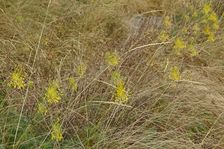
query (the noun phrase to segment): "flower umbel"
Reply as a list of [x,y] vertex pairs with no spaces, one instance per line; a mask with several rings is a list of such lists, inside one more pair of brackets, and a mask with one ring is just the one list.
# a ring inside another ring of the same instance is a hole
[[58,142],[62,140],[63,138],[61,125],[60,124],[58,120],[57,122],[55,122],[52,126],[51,139]]
[[172,24],[172,22],[169,16],[166,16],[164,19],[163,25],[164,23],[165,28],[171,28]]
[[58,86],[56,82],[52,82],[54,83],[51,83],[47,89],[46,94],[45,92],[45,97],[50,104],[57,103],[61,100],[60,94],[58,90]]
[[9,86],[14,88],[17,89],[22,89],[26,86],[25,85],[24,79],[25,81],[22,71],[23,70],[17,69],[16,70],[12,72],[9,84],[8,83]]
[[159,40],[163,42],[167,41],[169,39],[169,35],[166,31],[162,31],[159,36]]
[[173,81],[177,81],[181,80],[181,75],[179,70],[177,66],[174,66],[171,70],[170,75],[170,79],[175,80]]
[[190,55],[193,57],[198,55],[198,50],[192,45],[190,45],[189,48]]
[[203,8],[203,12],[207,15],[212,11],[211,5],[207,3],[208,4],[205,4]]
[[69,79],[68,77],[69,86],[71,90],[76,92],[78,88],[77,82],[76,82],[75,78],[71,77]]
[[128,97],[127,92],[125,89],[124,83],[125,82],[121,81],[116,85],[116,100],[115,101],[119,103],[126,103],[128,101]]
[[180,55],[181,54],[180,51],[181,50],[185,48],[186,48],[186,44],[185,43],[182,39],[178,38],[175,40],[174,49],[176,52],[176,54]]
[[118,65],[119,61],[119,57],[118,57],[117,53],[113,52],[107,52],[105,55],[105,60],[108,65],[114,66]]
[[86,64],[82,63],[81,63],[77,66],[76,71],[76,73],[81,77],[83,77],[86,72],[87,68]]

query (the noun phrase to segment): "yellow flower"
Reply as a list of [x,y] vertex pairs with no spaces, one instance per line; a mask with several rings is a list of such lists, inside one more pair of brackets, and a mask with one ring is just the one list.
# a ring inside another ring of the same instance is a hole
[[56,122],[52,125],[51,140],[59,142],[60,141],[63,139],[62,131],[61,126],[58,120],[57,122]]
[[169,16],[165,16],[164,20],[163,24],[164,23],[165,28],[171,28],[172,24],[171,20]]
[[115,101],[119,103],[126,103],[128,100],[128,96],[126,91],[124,85],[123,81],[120,81],[116,86],[116,100]]
[[82,63],[78,65],[76,69],[76,73],[81,77],[83,77],[86,72],[87,68],[86,64]]
[[76,81],[73,77],[69,77],[71,78],[68,78],[69,83],[69,87],[73,90],[71,91],[75,91],[76,92],[78,88],[78,86]]
[[117,53],[113,52],[106,52],[105,56],[105,60],[108,65],[114,66],[118,65],[119,61],[119,57],[118,57]]
[[208,26],[206,26],[204,30],[204,34],[208,36],[208,41],[215,41],[215,36],[213,32],[212,32],[210,27]]
[[22,89],[26,86],[25,85],[24,79],[25,81],[23,74],[21,70],[17,69],[16,70],[12,72],[9,84],[8,83],[9,86],[14,88],[17,89]]
[[181,80],[181,75],[179,70],[177,66],[174,66],[171,70],[170,75],[170,79],[175,80],[173,81],[177,81]]
[[167,41],[169,39],[169,35],[166,31],[162,31],[159,36],[159,40],[163,42]]
[[60,94],[58,90],[58,84],[56,82],[52,82],[54,83],[51,83],[47,89],[46,94],[45,92],[45,97],[50,104],[57,103],[61,100]]
[[181,54],[180,51],[181,50],[185,48],[186,48],[186,44],[185,43],[182,39],[178,38],[175,40],[174,49],[175,51],[176,49],[176,54],[179,55]]
[[215,12],[213,10],[209,16],[208,15],[208,20],[212,21],[213,23],[217,23],[218,22],[218,18]]
[[46,115],[46,114],[48,111],[47,106],[46,108],[45,104],[41,103],[38,103],[38,110],[37,108],[38,112],[39,113],[45,115]]
[[190,45],[189,47],[190,55],[193,57],[198,55],[198,52],[193,45]]
[[210,13],[212,10],[211,5],[207,3],[207,5],[206,3],[203,7],[203,11],[206,15]]
[[210,33],[208,36],[208,41],[214,42],[215,41],[215,37],[214,33]]

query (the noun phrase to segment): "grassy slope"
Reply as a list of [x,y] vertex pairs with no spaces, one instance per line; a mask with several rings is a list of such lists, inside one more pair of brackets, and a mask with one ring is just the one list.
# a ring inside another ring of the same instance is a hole
[[[216,1],[213,5],[220,19],[220,26],[214,42],[207,42],[200,38],[196,46],[201,53],[193,58],[186,54],[177,57],[172,51],[173,44],[176,36],[182,36],[185,41],[191,40],[189,36],[184,34],[182,30],[183,26],[191,28],[191,22],[184,22],[181,17],[188,12],[191,3],[197,3],[193,5],[196,9],[202,9],[203,1],[194,2],[178,0],[163,1],[151,0],[118,0],[114,1],[98,0],[93,1],[81,0],[54,0],[50,1],[42,0],[0,0],[0,77],[1,81],[0,92],[0,148],[53,148],[101,148],[116,149],[120,148],[139,149],[151,148],[156,149],[171,149],[175,148],[186,149],[193,148],[197,149],[224,148],[224,114],[224,83],[223,20],[221,16],[224,7]],[[140,35],[134,36],[128,25],[130,18],[137,14],[144,14],[144,16],[154,16],[163,17],[168,14],[174,21],[175,29],[171,34],[167,44],[134,49],[137,47],[151,43],[158,43],[158,36],[161,29],[148,30],[144,25],[140,28]],[[55,79],[60,82],[60,88],[63,93],[62,101],[58,104],[49,107],[49,112],[45,116],[37,114],[37,103],[42,100],[49,81]],[[111,85],[110,77],[113,70],[119,70],[125,81],[125,85],[130,95],[127,105],[120,105],[114,104],[114,89]],[[34,84],[27,89],[19,90],[12,89],[7,86],[10,74],[17,67],[22,67],[26,77],[25,81],[32,80]],[[80,63],[86,63],[87,71],[84,77],[78,80],[78,90],[75,94],[69,91],[67,78],[71,76],[77,78],[76,69]],[[63,120],[63,141],[55,142],[50,140],[51,123],[58,118]],[[121,57],[119,66],[108,68],[103,57],[107,51],[116,51]],[[170,69],[174,66],[178,66],[181,71],[182,81],[176,82],[169,80]]]

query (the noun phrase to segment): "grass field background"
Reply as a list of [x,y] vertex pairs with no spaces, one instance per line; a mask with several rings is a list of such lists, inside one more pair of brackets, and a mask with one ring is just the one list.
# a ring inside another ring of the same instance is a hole
[[209,149],[224,149],[224,11],[224,0],[106,0],[0,0],[0,149],[49,149],[53,148],[74,149]]

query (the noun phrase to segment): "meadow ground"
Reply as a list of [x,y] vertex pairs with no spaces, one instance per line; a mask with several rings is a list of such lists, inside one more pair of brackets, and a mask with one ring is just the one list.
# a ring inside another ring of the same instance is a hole
[[49,149],[53,148],[72,149],[224,149],[224,0],[69,0],[0,0],[0,149]]

